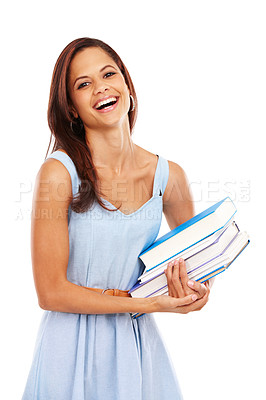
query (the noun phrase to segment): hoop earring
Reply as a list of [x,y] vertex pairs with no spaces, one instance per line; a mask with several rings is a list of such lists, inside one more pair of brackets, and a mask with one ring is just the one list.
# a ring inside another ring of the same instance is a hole
[[73,129],[73,121],[70,121],[70,128],[73,133],[75,133]]
[[[76,135],[78,135],[83,131],[81,130],[85,127],[84,126],[81,120],[79,119],[81,118],[78,118],[76,123],[75,121],[71,121],[70,122],[70,128],[72,132]],[[78,131],[75,131],[73,128],[73,122],[74,122],[75,126],[78,127]]]
[[130,110],[128,111],[131,112],[135,109],[135,103],[134,98],[130,93],[130,98],[132,98],[133,108]]

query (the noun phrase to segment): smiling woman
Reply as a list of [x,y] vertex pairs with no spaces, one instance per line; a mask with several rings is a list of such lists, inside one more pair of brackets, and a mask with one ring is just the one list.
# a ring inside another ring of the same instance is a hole
[[[33,200],[31,245],[34,280],[40,306],[44,311],[37,338],[31,367],[22,400],[118,400],[148,400],[152,399],[177,400],[182,398],[178,381],[153,316],[154,312],[186,313],[201,309],[208,300],[209,288],[196,282],[190,288],[184,261],[168,267],[167,280],[169,288],[182,287],[182,291],[171,290],[171,296],[164,295],[145,298],[131,298],[129,291],[143,272],[144,266],[138,256],[155,241],[160,229],[163,211],[171,229],[193,216],[193,207],[185,175],[181,167],[134,144],[131,137],[137,114],[137,98],[129,73],[118,55],[106,44],[96,39],[82,38],[73,41],[63,50],[56,63],[52,79],[48,111],[49,126],[55,141],[53,150],[42,165],[37,175]],[[138,319],[133,319],[131,313],[144,314]],[[114,204],[118,201],[120,210]]]
[[[72,41],[62,52],[56,63],[53,73],[48,110],[48,123],[51,130],[51,136],[47,154],[53,137],[55,141],[52,152],[63,148],[74,162],[81,181],[81,187],[77,197],[72,202],[72,209],[77,212],[83,212],[89,209],[95,200],[104,208],[108,208],[102,203],[97,174],[92,155],[92,148],[88,145],[88,140],[85,134],[85,128],[98,129],[107,129],[111,127],[109,119],[114,117],[107,111],[113,111],[120,104],[120,113],[123,106],[123,128],[128,130],[130,135],[132,135],[137,116],[138,106],[137,98],[133,83],[126,67],[117,53],[107,44],[97,39],[87,38],[83,38]],[[115,96],[118,101],[113,108],[94,111],[96,103],[110,96]],[[106,95],[95,95],[95,87],[99,84],[107,85],[104,91],[113,92]],[[105,119],[97,119],[97,114],[105,115]],[[117,114],[115,118],[120,118]]]

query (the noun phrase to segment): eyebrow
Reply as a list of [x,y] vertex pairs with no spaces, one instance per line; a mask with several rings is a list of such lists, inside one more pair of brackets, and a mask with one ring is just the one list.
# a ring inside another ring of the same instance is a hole
[[[106,65],[102,68],[101,68],[99,72],[101,72],[105,69],[109,67],[116,69],[114,66],[110,65]],[[87,78],[89,78],[89,76],[81,76],[77,78],[76,79],[73,84],[73,86],[74,86],[76,82],[80,79]]]

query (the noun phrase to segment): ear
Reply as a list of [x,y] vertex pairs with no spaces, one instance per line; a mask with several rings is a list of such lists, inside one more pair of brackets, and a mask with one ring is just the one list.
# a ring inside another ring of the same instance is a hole
[[76,117],[76,120],[79,116],[77,112],[73,106],[70,106],[70,114],[71,112],[75,119]]

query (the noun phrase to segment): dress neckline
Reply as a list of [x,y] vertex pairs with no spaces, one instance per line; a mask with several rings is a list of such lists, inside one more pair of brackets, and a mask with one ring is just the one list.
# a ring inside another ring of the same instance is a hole
[[[153,181],[153,190],[151,198],[145,202],[142,206],[133,212],[128,214],[126,214],[123,212],[119,210],[114,211],[120,213],[124,217],[130,217],[134,215],[139,212],[151,202],[154,198],[156,193],[155,188],[155,184],[159,168],[160,159],[160,155],[157,155],[156,153],[158,160],[157,158],[157,163]],[[105,202],[115,209],[116,207],[110,202],[106,199],[100,196],[100,199],[104,202]],[[67,153],[66,153],[60,149],[58,149],[59,152],[64,154],[73,162]],[[105,211],[109,212],[108,210]],[[114,212],[113,211],[109,211],[112,212]]]
[[[155,185],[156,179],[158,173],[159,167],[160,157],[158,154],[157,157],[158,158],[155,172],[154,177],[153,184],[153,188],[152,197],[148,200],[139,208],[133,212],[128,214],[126,214],[123,212],[119,210],[117,210],[115,211],[119,213],[125,217],[129,217],[134,215],[139,212],[154,199],[156,193],[155,189]],[[102,200],[107,203],[115,209],[116,207],[110,202],[106,199],[102,197],[100,197],[101,199]],[[108,211],[107,209],[106,211]],[[111,212],[113,212],[112,210]]]

